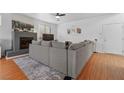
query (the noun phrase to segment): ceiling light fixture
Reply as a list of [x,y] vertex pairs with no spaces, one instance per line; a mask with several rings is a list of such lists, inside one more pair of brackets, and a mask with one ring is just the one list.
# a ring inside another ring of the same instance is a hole
[[56,13],[56,17],[57,21],[60,21],[60,17],[63,16],[65,16],[65,14],[60,13]]
[[57,22],[58,21],[60,21],[60,16],[56,15]]

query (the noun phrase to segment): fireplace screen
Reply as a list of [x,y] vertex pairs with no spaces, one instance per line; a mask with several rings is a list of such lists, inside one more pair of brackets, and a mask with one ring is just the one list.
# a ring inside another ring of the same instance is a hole
[[20,37],[20,49],[28,49],[29,48],[29,44],[32,42],[33,38],[34,37]]

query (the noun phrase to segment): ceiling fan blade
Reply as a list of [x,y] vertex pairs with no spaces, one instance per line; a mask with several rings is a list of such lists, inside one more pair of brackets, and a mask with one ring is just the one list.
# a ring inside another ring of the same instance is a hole
[[56,16],[65,16],[67,14],[62,13],[64,14],[60,13],[56,13]]
[[56,12],[56,16],[59,16],[61,14],[57,13]]
[[65,16],[67,14],[60,14],[60,16]]

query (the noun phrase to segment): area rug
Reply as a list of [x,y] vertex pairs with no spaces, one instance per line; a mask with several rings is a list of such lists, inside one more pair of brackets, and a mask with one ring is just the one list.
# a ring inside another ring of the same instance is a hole
[[15,63],[19,66],[28,78],[28,79],[33,80],[63,80],[65,76],[64,74],[58,71],[43,64],[30,58],[29,56],[25,56],[27,57],[16,58],[14,59]]

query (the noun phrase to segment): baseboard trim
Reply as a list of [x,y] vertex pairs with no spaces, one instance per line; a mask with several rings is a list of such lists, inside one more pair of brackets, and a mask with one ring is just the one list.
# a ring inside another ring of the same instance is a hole
[[6,55],[6,59],[10,59],[22,57],[30,55],[27,53],[28,54],[24,54],[16,56],[8,57]]
[[95,53],[104,53],[106,52],[97,51],[92,52]]

